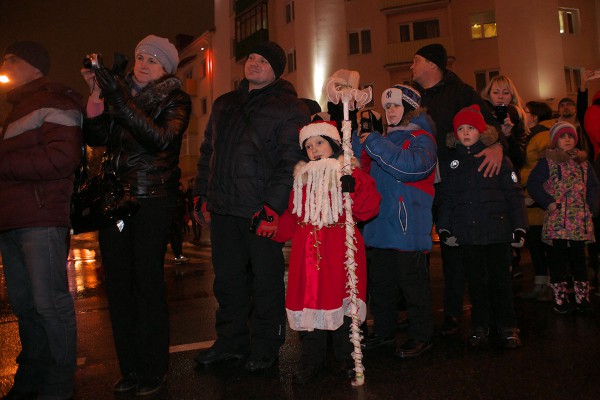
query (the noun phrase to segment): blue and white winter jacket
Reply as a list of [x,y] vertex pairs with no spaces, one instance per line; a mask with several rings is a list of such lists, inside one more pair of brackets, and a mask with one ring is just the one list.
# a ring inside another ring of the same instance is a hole
[[377,188],[382,197],[379,214],[376,218],[365,225],[363,233],[365,244],[369,247],[393,249],[404,251],[429,251],[432,246],[431,236],[435,170],[437,159],[437,149],[434,137],[435,133],[434,125],[430,117],[424,112],[411,119],[407,126],[389,127],[386,137],[377,132],[371,133],[362,145],[372,160],[370,166],[370,175],[375,179]]

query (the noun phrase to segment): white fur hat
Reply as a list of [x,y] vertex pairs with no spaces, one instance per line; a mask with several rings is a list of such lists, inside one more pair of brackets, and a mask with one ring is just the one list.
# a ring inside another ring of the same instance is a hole
[[309,138],[315,136],[325,136],[330,138],[337,143],[341,145],[340,135],[337,129],[336,121],[315,121],[305,126],[300,130],[299,135],[299,140],[300,148],[303,149],[303,143]]

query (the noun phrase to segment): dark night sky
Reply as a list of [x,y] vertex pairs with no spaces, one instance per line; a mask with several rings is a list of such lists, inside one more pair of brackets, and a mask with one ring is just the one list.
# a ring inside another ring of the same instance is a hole
[[[0,48],[2,52],[10,42],[18,40],[33,40],[43,43],[49,50],[52,62],[49,78],[68,84],[85,95],[86,86],[79,72],[83,56],[92,52],[100,52],[106,55],[108,65],[112,65],[113,51],[118,51],[133,59],[133,52],[137,43],[149,33],[168,38],[174,43],[176,34],[186,34],[196,37],[214,26],[214,9],[213,0],[40,0],[0,0]],[[3,99],[4,89],[0,88],[0,103]]]

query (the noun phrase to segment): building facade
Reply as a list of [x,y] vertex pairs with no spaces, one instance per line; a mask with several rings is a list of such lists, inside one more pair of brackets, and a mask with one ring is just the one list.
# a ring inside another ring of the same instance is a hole
[[[220,95],[236,88],[243,76],[243,64],[247,52],[253,44],[268,39],[278,42],[288,55],[288,65],[282,77],[295,85],[299,96],[317,100],[324,109],[327,101],[321,91],[323,83],[332,73],[341,68],[359,71],[362,86],[372,86],[374,99],[371,106],[381,113],[380,93],[394,83],[409,83],[411,78],[410,68],[414,54],[420,47],[432,43],[442,43],[448,50],[450,68],[466,82],[481,90],[493,75],[501,74],[509,76],[515,83],[523,100],[542,100],[555,108],[559,99],[565,96],[576,97],[582,71],[586,68],[600,68],[600,0],[290,0],[215,0],[215,30],[206,33],[181,51],[182,64],[179,72],[193,98],[193,115],[182,151],[182,169],[185,177],[194,176],[199,147],[214,99]],[[600,87],[600,79],[588,84],[590,98]]]

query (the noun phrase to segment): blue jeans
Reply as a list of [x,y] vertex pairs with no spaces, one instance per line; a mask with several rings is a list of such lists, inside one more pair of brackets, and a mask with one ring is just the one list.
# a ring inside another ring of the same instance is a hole
[[74,375],[76,368],[76,321],[73,301],[68,288],[66,268],[68,229],[63,227],[37,227],[16,229],[0,233],[0,247],[4,268],[4,272],[10,303],[17,318],[22,349],[17,358],[18,368],[14,381],[14,388],[20,391],[37,391],[43,394],[66,398],[72,396]]

